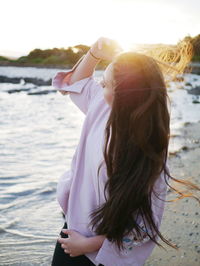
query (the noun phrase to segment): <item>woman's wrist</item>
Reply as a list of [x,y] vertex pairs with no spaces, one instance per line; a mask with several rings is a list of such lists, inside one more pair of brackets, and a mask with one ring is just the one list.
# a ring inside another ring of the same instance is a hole
[[91,56],[98,61],[102,60],[100,59],[102,58],[97,57],[94,52],[93,52],[91,48],[90,48],[88,52],[89,52],[90,56]]
[[88,253],[98,251],[101,247],[106,237],[102,235],[96,235],[98,236],[88,237],[86,240],[85,248],[85,252]]

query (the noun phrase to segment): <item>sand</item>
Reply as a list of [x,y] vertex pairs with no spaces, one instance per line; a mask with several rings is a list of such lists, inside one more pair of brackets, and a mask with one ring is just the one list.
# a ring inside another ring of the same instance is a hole
[[[149,265],[154,266],[163,266],[167,265],[174,266],[200,266],[200,204],[195,199],[186,197],[188,198],[181,199],[175,202],[166,202],[163,218],[160,229],[163,236],[169,240],[179,248],[178,252],[159,239],[159,243],[163,245],[167,250],[166,251],[156,245],[151,255],[146,262],[145,266]],[[189,180],[200,186],[200,121],[197,123],[187,123],[180,129],[180,133],[172,137],[172,141],[178,141],[182,147],[179,151],[175,152],[169,154],[169,164],[171,175],[178,179]],[[168,186],[167,201],[176,198],[179,194],[173,194]],[[200,198],[199,192],[194,193]],[[170,185],[174,185],[171,180]]]

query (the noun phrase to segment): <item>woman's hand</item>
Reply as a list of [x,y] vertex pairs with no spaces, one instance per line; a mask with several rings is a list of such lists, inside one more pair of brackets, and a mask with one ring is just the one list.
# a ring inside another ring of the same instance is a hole
[[95,56],[104,60],[108,60],[112,61],[113,58],[119,53],[123,50],[120,45],[119,45],[117,41],[108,38],[102,37],[101,37],[90,47],[91,51],[94,55]]
[[82,235],[76,231],[67,229],[62,229],[62,232],[69,235],[69,238],[58,238],[58,242],[60,243],[62,248],[63,248],[65,253],[69,253],[71,257],[73,257],[83,255],[86,253],[94,252],[99,250],[102,245],[103,241],[104,241],[105,237],[104,235],[99,235],[90,237],[86,237]]
[[85,249],[87,245],[87,238],[76,231],[67,229],[62,229],[62,232],[66,234],[70,237],[66,238],[58,238],[58,242],[60,243],[62,248],[63,248],[65,253],[69,253],[71,257],[82,255],[85,253],[86,253],[86,249]]

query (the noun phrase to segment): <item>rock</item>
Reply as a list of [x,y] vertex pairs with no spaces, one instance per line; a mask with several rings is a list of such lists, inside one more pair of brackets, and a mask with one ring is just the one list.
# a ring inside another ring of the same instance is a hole
[[185,121],[184,126],[189,126],[193,123],[189,122],[186,122]]
[[20,83],[21,80],[24,80],[26,84],[27,83],[31,83],[34,84],[38,86],[43,86],[45,85],[50,86],[52,81],[51,79],[47,80],[48,81],[41,79],[36,78],[22,77],[13,77],[15,78],[4,76],[0,76],[0,83],[11,83],[16,84]]
[[197,86],[191,89],[187,90],[188,94],[199,95],[200,95],[200,86]]
[[193,85],[189,82],[185,83],[186,86],[191,86]]
[[44,94],[53,93],[57,92],[57,90],[42,90],[44,91],[32,92],[26,93],[29,95],[40,95]]
[[169,156],[175,156],[180,158],[181,156],[177,153],[179,153],[179,151],[175,151],[173,152],[169,152]]
[[200,103],[198,100],[194,100],[191,102],[195,104]]
[[51,79],[50,79],[46,81],[42,79],[32,78],[23,78],[26,83],[30,83],[34,84],[38,86],[51,85]]
[[178,82],[183,82],[184,81],[184,77],[180,76],[176,76],[173,81]]
[[16,84],[20,83],[21,78],[20,77],[18,78],[19,77],[13,78],[12,78],[5,76],[0,76],[0,83],[11,83]]
[[192,64],[191,63],[192,67],[191,73],[195,74],[200,75],[200,66],[198,65]]
[[[32,89],[33,88],[26,88],[22,89],[11,89],[6,92],[10,93],[8,94],[15,93],[23,91],[28,91]],[[35,88],[36,88],[36,87],[35,86]]]

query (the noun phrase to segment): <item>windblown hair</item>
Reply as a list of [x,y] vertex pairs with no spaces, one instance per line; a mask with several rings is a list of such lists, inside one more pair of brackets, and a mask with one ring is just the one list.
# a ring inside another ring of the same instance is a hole
[[[113,67],[113,80],[114,96],[111,111],[105,129],[105,138],[104,157],[107,168],[107,174],[108,178],[104,190],[104,196],[107,192],[108,197],[105,202],[90,214],[91,220],[90,224],[98,235],[105,235],[111,242],[116,242],[119,249],[123,248],[122,238],[134,229],[140,234],[140,228],[136,222],[136,216],[139,215],[148,222],[148,224],[165,243],[178,250],[176,246],[163,237],[154,221],[151,206],[151,199],[155,182],[163,171],[165,181],[169,187],[178,193],[181,198],[190,196],[196,198],[200,203],[200,200],[192,194],[184,194],[171,186],[167,181],[166,176],[183,185],[193,190],[200,190],[200,188],[192,182],[174,178],[170,174],[167,165],[168,148],[170,135],[170,115],[168,109],[168,99],[166,83],[184,71],[192,56],[192,50],[190,44],[185,43],[178,46],[175,50],[166,48],[155,48],[142,53],[129,51],[118,54],[114,59],[112,63]],[[163,248],[157,241],[157,236],[151,235],[147,233],[151,240],[159,246]],[[98,169],[98,174],[101,166]]]

